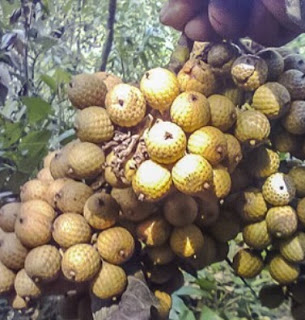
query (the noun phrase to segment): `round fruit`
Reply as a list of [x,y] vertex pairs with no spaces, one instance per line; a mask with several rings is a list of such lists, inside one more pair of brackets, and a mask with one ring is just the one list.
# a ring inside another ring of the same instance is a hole
[[243,104],[244,98],[244,91],[240,88],[236,87],[233,83],[226,86],[221,93],[225,96],[231,100],[235,107],[236,106],[240,106]]
[[294,184],[296,189],[296,193],[298,197],[304,197],[305,195],[305,166],[296,166],[292,168],[291,169],[288,174],[290,178],[292,178]]
[[227,144],[227,155],[224,160],[223,164],[228,168],[229,173],[232,173],[240,162],[242,160],[243,156],[242,152],[241,145],[237,139],[233,135],[229,134],[225,134],[225,136]]
[[303,304],[293,303],[291,306],[291,314],[294,320],[303,320],[305,316],[305,305]]
[[22,310],[28,308],[28,304],[27,301],[18,295],[16,294],[9,299],[9,303],[12,308],[16,310]]
[[303,198],[299,200],[296,211],[297,213],[298,218],[303,225],[305,225],[305,198]]
[[213,168],[213,186],[215,195],[220,199],[224,199],[229,193],[231,189],[231,178],[227,168],[221,165],[218,165]]
[[291,154],[297,152],[299,147],[298,142],[295,136],[286,131],[281,131],[273,136],[273,140],[272,142],[275,149],[279,152],[285,153],[289,152]]
[[25,202],[31,200],[45,200],[48,187],[48,183],[45,182],[37,179],[35,179],[27,182],[22,186],[20,188],[20,198],[22,202]]
[[263,269],[264,265],[264,263],[260,255],[256,254],[255,252],[251,251],[248,249],[241,249],[241,250],[237,252],[233,259],[233,268],[236,274],[244,278],[253,278],[257,276]]
[[305,301],[305,283],[304,279],[297,279],[299,280],[295,283],[289,286],[289,290],[292,296],[293,301],[304,305]]
[[305,73],[305,61],[304,56],[305,55],[293,53],[295,54],[290,54],[286,56],[284,60],[285,66],[285,70],[295,69]]
[[198,214],[196,218],[195,223],[200,227],[207,227],[213,225],[218,218],[219,216],[220,211],[219,206],[219,200],[214,193],[208,191],[204,191],[206,192],[201,193],[196,200],[198,204]]
[[292,100],[301,100],[305,99],[305,80],[304,73],[298,70],[288,70],[282,73],[282,74],[279,79],[279,83],[286,87],[290,94]]
[[282,123],[284,127],[289,133],[297,135],[301,135],[305,133],[305,101],[297,100],[292,102],[291,106],[287,115],[283,118]]
[[179,274],[179,271],[177,267],[174,263],[170,263],[172,264],[162,265],[148,265],[146,269],[146,275],[150,283],[160,286],[159,285],[165,284],[175,277]]
[[3,231],[8,232],[14,232],[14,226],[17,216],[19,213],[21,205],[21,203],[17,202],[13,202],[3,205],[0,209],[0,227]]
[[15,274],[13,271],[8,268],[0,261],[0,294],[6,293],[12,290],[14,286]]
[[159,303],[158,308],[157,306],[158,320],[167,320],[169,317],[170,310],[172,305],[172,300],[170,295],[165,292],[162,292],[158,290],[154,292],[156,298],[158,299]]
[[279,307],[285,300],[285,295],[281,286],[274,284],[270,285],[266,285],[262,287],[259,293],[259,298],[262,305],[263,306],[272,309]]
[[295,281],[298,278],[299,274],[299,266],[295,264],[291,263],[287,261],[280,255],[275,255],[271,260],[269,264],[269,271],[272,278],[281,284],[288,284]]
[[106,181],[110,186],[118,188],[123,188],[128,186],[130,182],[126,181],[122,182],[122,178],[115,169],[115,164],[119,163],[120,159],[118,157],[114,152],[115,151],[111,151],[106,157],[106,161],[104,165],[105,166],[104,177]]
[[249,247],[256,249],[264,249],[268,247],[271,244],[272,240],[271,236],[267,228],[267,224],[265,220],[262,221],[253,223],[246,226],[244,228],[242,232],[244,241]]
[[52,160],[55,156],[58,151],[59,150],[53,150],[55,151],[51,151],[44,157],[43,162],[43,167],[46,168],[50,168],[50,165]]
[[41,290],[34,281],[28,275],[25,270],[26,269],[21,269],[17,274],[15,278],[14,284],[15,290],[18,296],[19,296],[26,299],[26,300],[32,298],[38,298],[41,294]]
[[70,179],[64,178],[60,178],[62,179],[57,179],[51,182],[48,187],[46,195],[46,201],[55,209],[57,209],[57,201],[56,196],[60,191],[66,182],[70,180],[71,181]]
[[285,259],[292,262],[300,262],[304,260],[305,256],[305,233],[301,232],[298,232],[290,238],[285,240],[280,241],[280,252]]
[[107,88],[107,91],[109,91],[116,85],[122,83],[122,79],[117,76],[113,74],[106,72],[105,72],[99,71],[101,72],[97,72],[93,74],[98,77],[102,80],[103,80]]
[[168,244],[164,244],[160,246],[151,247],[147,247],[146,250],[146,252],[151,262],[155,265],[162,265],[169,264],[175,257],[175,255],[171,248]]
[[37,174],[37,179],[43,182],[48,184],[49,185],[52,181],[53,183],[54,179],[52,175],[49,167],[45,168],[42,168]]
[[268,68],[268,75],[267,77],[269,81],[274,81],[278,79],[278,78],[284,70],[284,60],[282,56],[275,50],[271,48],[267,48],[258,52],[257,55],[261,57],[267,64]]

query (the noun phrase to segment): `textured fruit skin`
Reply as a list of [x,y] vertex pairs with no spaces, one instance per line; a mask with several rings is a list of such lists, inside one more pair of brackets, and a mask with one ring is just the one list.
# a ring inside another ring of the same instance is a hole
[[296,210],[299,221],[304,225],[305,225],[305,198],[303,198],[298,201],[297,209]]
[[82,109],[92,106],[98,106],[103,107],[105,104],[105,98],[107,91],[106,85],[104,83],[100,78],[94,75],[86,74],[81,74],[74,76],[69,84],[67,91],[69,99],[75,108]]
[[225,136],[227,144],[227,155],[224,160],[223,163],[228,169],[229,173],[232,173],[235,169],[238,164],[239,164],[243,157],[241,146],[238,140],[233,135],[229,134],[225,134]]
[[288,114],[283,118],[282,123],[284,127],[289,133],[297,135],[301,135],[305,133],[305,101],[297,100],[293,101],[290,107]]
[[266,115],[270,119],[274,119],[280,117],[287,112],[290,106],[290,95],[287,89],[282,85],[276,82],[268,82],[258,88],[255,92],[253,96],[252,103],[252,107],[256,110],[261,112]]
[[25,260],[25,264],[24,268],[26,272],[35,282],[42,281],[49,281],[55,279],[58,275],[60,271],[61,265],[61,256],[58,250],[55,246],[49,245],[42,245],[44,246],[37,247],[31,250],[28,254]]
[[279,307],[285,300],[285,295],[281,286],[274,284],[270,284],[272,285],[266,285],[262,287],[259,293],[259,299],[262,305],[263,306],[272,309]]
[[97,249],[102,258],[111,264],[120,265],[129,260],[133,254],[135,247],[135,243],[132,235],[125,228],[119,227],[115,227],[102,231],[99,235],[97,241]]
[[268,68],[268,75],[267,79],[270,81],[274,81],[278,79],[278,78],[284,70],[284,60],[283,58],[277,51],[270,48],[267,48],[262,50],[257,53],[267,64]]
[[166,243],[166,244],[159,246],[152,247],[148,247],[146,248],[146,252],[151,262],[155,265],[165,265],[170,263],[175,257],[175,255],[170,246]]
[[201,127],[206,126],[210,120],[210,110],[209,103],[207,99],[204,95],[199,92],[193,91],[188,91],[180,94],[174,101],[171,106],[170,112],[171,120],[182,128],[184,132],[189,133],[193,132]]
[[279,283],[282,284],[288,284],[295,281],[299,275],[299,266],[295,264],[291,263],[286,260],[280,255],[275,255],[271,260],[269,264],[269,270],[271,277]]
[[79,243],[89,243],[91,238],[91,229],[85,218],[79,214],[73,213],[65,213],[58,216],[53,223],[52,232],[53,239],[63,248],[67,248]]
[[124,180],[124,182],[118,177],[117,176],[113,169],[112,164],[116,162],[118,158],[115,154],[114,151],[112,151],[107,155],[105,165],[104,177],[107,183],[109,183],[112,187],[121,188],[127,187],[130,183],[128,181],[126,184]]
[[14,227],[15,221],[20,210],[21,204],[22,203],[16,202],[12,202],[4,205],[0,208],[0,227],[3,231],[8,232],[14,232]]
[[67,178],[61,178],[53,181],[49,184],[46,195],[46,201],[47,201],[49,205],[53,207],[53,209],[57,209],[57,203],[56,194],[59,193],[62,188],[67,181],[69,181],[69,179]]
[[212,184],[213,178],[213,171],[211,166],[207,160],[200,155],[192,154],[186,155],[175,164],[172,170],[172,178],[175,186],[180,192],[191,195],[210,188]]
[[207,160],[213,165],[217,164],[225,158],[227,154],[227,145],[225,135],[218,129],[214,127],[210,126],[206,126],[193,132],[189,138],[187,147],[189,152],[194,154],[198,154],[202,156]]
[[168,70],[163,68],[157,67],[159,68],[152,69],[146,72],[142,78],[140,84],[140,88],[145,97],[146,101],[152,108],[163,112],[169,109],[171,105],[174,100],[180,93],[178,80],[175,74]]
[[285,259],[291,262],[300,262],[304,260],[305,256],[305,233],[301,232],[298,232],[290,238],[281,241],[279,246],[280,248],[280,252]]
[[28,307],[28,303],[21,297],[19,295],[15,294],[9,299],[9,303],[12,308],[16,310],[23,310]]
[[38,286],[28,275],[25,270],[26,269],[21,269],[16,275],[14,283],[14,287],[16,292],[20,297],[25,298],[38,298],[41,294],[41,290]]
[[230,99],[235,106],[239,106],[242,105],[243,102],[244,92],[242,89],[237,87],[233,84],[232,85],[226,86],[220,93]]
[[242,142],[248,142],[252,145],[256,145],[259,142],[265,139],[269,136],[270,132],[270,124],[268,119],[265,115],[258,111],[252,110],[248,110],[240,113],[238,115],[234,134],[237,139]]
[[45,182],[36,179],[27,182],[22,186],[20,188],[20,198],[22,202],[25,202],[31,200],[45,200],[48,184]]
[[217,84],[216,79],[211,67],[207,64],[199,59],[193,59],[187,61],[179,72],[177,76],[178,81],[181,92],[188,91],[195,91],[199,92],[203,94],[207,97],[211,95],[216,89]]
[[6,293],[12,290],[14,286],[15,274],[13,271],[8,268],[1,262],[0,263],[0,294]]
[[237,117],[235,107],[232,101],[224,95],[214,94],[209,97],[208,100],[210,107],[211,115],[211,119],[210,124],[224,132],[231,128],[235,122]]
[[159,306],[157,308],[158,316],[158,320],[167,320],[169,316],[170,311],[172,304],[172,300],[170,295],[165,292],[164,292],[157,290],[154,293],[155,297],[157,298],[159,302]]
[[162,122],[162,121],[157,123],[150,129],[145,138],[146,145],[148,154],[153,161],[164,164],[168,164],[173,163],[180,159],[184,154],[186,150],[186,137],[182,129],[177,125],[171,122],[166,121]]
[[198,212],[198,206],[194,198],[190,196],[180,193],[176,193],[166,199],[164,204],[163,211],[164,216],[169,223],[174,226],[181,227],[193,223],[197,216]]
[[227,168],[221,165],[218,165],[213,168],[213,186],[215,195],[220,199],[222,199],[226,197],[229,193],[231,189],[231,178]]
[[278,133],[272,137],[272,143],[275,149],[280,152],[287,153],[287,152],[292,153],[296,152],[299,147],[298,144],[297,140],[294,138],[297,137],[284,130]]
[[139,167],[136,173],[133,178],[132,182],[132,186],[135,192],[138,196],[144,200],[151,201],[155,201],[160,199],[166,195],[169,192],[172,185],[172,181],[170,171],[164,167],[151,160],[145,160]]
[[298,70],[288,70],[284,72],[283,72],[281,76],[279,78],[279,83],[286,87],[290,94],[292,100],[301,100],[305,99],[305,81],[303,72],[302,72]]
[[144,118],[146,110],[146,102],[144,97],[141,91],[137,88],[133,86],[126,84],[118,84],[107,94],[106,99],[106,109],[108,113],[111,120],[116,124],[123,127],[131,127],[137,125]]
[[75,119],[74,126],[76,130],[77,137],[82,141],[96,143],[101,143],[109,140],[113,137],[114,131],[114,127],[106,110],[102,108],[92,106],[78,112]]
[[256,249],[264,249],[268,247],[271,243],[272,242],[272,238],[267,228],[267,224],[265,220],[262,221],[253,223],[246,226],[244,228],[242,232],[244,241],[249,247]]
[[138,239],[142,240],[147,246],[160,246],[164,244],[170,236],[171,228],[170,224],[161,216],[157,215],[159,216],[154,216],[147,219],[141,222],[137,225],[136,231]]
[[262,193],[266,201],[271,204],[275,206],[281,206],[286,205],[295,197],[296,189],[294,183],[291,177],[282,173],[275,173],[268,177],[262,187]]
[[108,91],[109,91],[116,85],[122,83],[122,79],[117,76],[113,74],[106,72],[101,72],[103,71],[94,73],[94,75],[98,77],[102,80],[103,80],[106,86],[107,90]]
[[304,56],[301,54],[293,53],[295,54],[290,54],[286,56],[284,60],[285,66],[285,70],[295,69],[305,73],[305,63]]
[[240,87],[246,91],[252,91],[256,89],[261,85],[266,82],[268,73],[268,67],[265,61],[258,56],[250,55],[243,55],[236,59],[232,66],[231,73],[233,80],[238,87]]
[[277,207],[273,207],[268,210],[266,217],[267,226],[270,233],[277,237],[282,238],[287,237],[291,235],[296,231],[297,227],[297,216],[295,211],[292,207],[288,206],[281,206]]
[[103,261],[102,267],[94,279],[93,278],[91,289],[94,295],[101,299],[109,299],[122,294],[127,284],[127,277],[125,271],[120,267]]
[[[49,167],[45,168],[42,168],[37,174],[37,179],[43,182],[49,183],[47,184],[49,185],[52,181],[53,183],[54,179],[52,175]],[[46,200],[46,197],[45,198]]]
[[192,224],[184,227],[175,227],[172,232],[170,238],[170,244],[171,248],[175,254],[183,258],[186,258],[194,256],[202,250],[204,243],[204,237],[200,229],[196,225]]
[[86,281],[92,278],[98,271],[101,263],[99,254],[95,248],[88,244],[77,244],[65,250],[61,263],[61,268],[64,275],[67,279],[77,282],[81,282]]
[[296,193],[298,197],[304,197],[305,195],[305,185],[304,181],[305,177],[305,166],[296,166],[292,168],[291,169],[288,174],[292,179],[294,184],[296,188]]
[[55,156],[58,151],[59,150],[53,150],[55,151],[51,151],[44,157],[43,162],[43,167],[45,168],[49,168],[52,160]]
[[246,278],[253,278],[259,274],[262,270],[264,266],[264,263],[261,257],[248,249],[241,249],[241,250],[237,252],[233,259],[233,268],[236,274],[239,276]]

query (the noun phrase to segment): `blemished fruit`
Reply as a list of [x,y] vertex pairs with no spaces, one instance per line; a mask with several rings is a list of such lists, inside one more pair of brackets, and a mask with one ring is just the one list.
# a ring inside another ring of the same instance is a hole
[[240,88],[237,87],[233,84],[228,84],[220,93],[230,99],[235,106],[241,106],[243,102],[244,95],[244,91]]
[[284,60],[282,56],[275,50],[271,48],[267,48],[262,50],[257,53],[266,63],[268,67],[268,73],[267,80],[272,81],[274,81],[278,79],[278,78],[284,70]]
[[18,215],[20,210],[21,204],[20,202],[13,202],[3,205],[0,209],[0,227],[3,231],[8,232],[14,232],[14,229],[15,221]]
[[116,85],[122,83],[122,82],[121,78],[115,75],[108,72],[105,72],[101,71],[99,72],[95,72],[94,75],[98,77],[102,80],[103,80],[107,88],[107,91],[109,91]]
[[20,198],[22,202],[25,202],[31,200],[45,200],[48,187],[48,183],[45,182],[37,179],[33,179],[35,180],[30,180],[23,185],[20,189]]
[[290,94],[292,100],[301,100],[305,99],[305,81],[303,72],[293,69],[292,70],[288,70],[282,73],[280,77],[279,78],[279,83],[286,87]]
[[170,246],[167,243],[160,246],[148,247],[146,248],[146,252],[151,262],[155,265],[162,265],[169,264],[175,257],[175,255]]
[[43,182],[49,183],[47,184],[49,185],[53,180],[54,182],[54,179],[52,175],[49,167],[45,168],[42,168],[37,174],[37,179]]
[[59,274],[61,266],[61,256],[58,250],[55,246],[49,245],[44,245],[35,248],[30,251],[27,256],[25,260],[25,264],[24,268],[26,272],[36,283],[42,281],[50,281],[55,279]]
[[135,243],[133,237],[125,228],[119,227],[113,227],[108,229],[101,232],[98,237],[97,242],[97,249],[102,258],[111,264],[120,265],[129,260],[133,254],[135,247]]
[[89,280],[97,273],[100,267],[101,263],[99,254],[95,248],[89,244],[76,244],[65,251],[62,258],[61,264],[61,268],[64,275],[67,279],[73,281],[77,282],[81,282]]
[[256,249],[264,249],[268,247],[271,243],[272,239],[271,235],[268,230],[266,221],[264,220],[262,221],[253,223],[248,225],[244,227],[242,232],[244,241],[249,247]]
[[193,154],[198,154],[202,156],[207,160],[213,165],[217,164],[225,158],[227,154],[227,144],[225,136],[220,130],[214,127],[210,126],[206,126],[199,129],[192,133],[189,138],[187,147],[189,152]]
[[76,130],[76,134],[78,138],[82,141],[96,143],[101,143],[109,140],[113,137],[114,133],[114,127],[106,110],[100,107],[96,107],[92,106],[78,112],[75,119],[74,126]]
[[179,94],[180,93],[178,80],[175,74],[168,70],[163,68],[158,67],[150,70],[145,73],[141,80],[140,84],[140,88],[145,97],[146,100],[150,107],[154,109],[159,110],[161,113],[169,109],[172,103]]
[[199,155],[195,154],[187,154],[175,164],[172,170],[172,176],[173,182],[176,188],[181,192],[187,194],[195,194],[204,190],[210,189],[212,185],[213,179],[213,171],[212,167],[206,159]]
[[16,276],[14,272],[8,268],[0,261],[0,293],[1,295],[5,293],[9,292],[13,289],[14,285],[15,276]]
[[82,215],[74,213],[65,213],[58,216],[55,220],[52,227],[52,234],[53,238],[56,242],[58,244],[63,248],[67,248],[79,243],[89,243],[91,239],[91,229],[85,218]]
[[225,134],[225,136],[227,144],[227,154],[224,160],[223,159],[223,163],[228,169],[229,173],[232,173],[240,162],[242,160],[243,156],[242,152],[241,145],[237,139],[233,135],[229,134]]
[[248,249],[241,249],[241,250],[237,252],[233,259],[233,268],[236,274],[239,276],[246,278],[252,278],[258,275],[262,270],[264,266],[264,263],[260,255]]
[[284,130],[280,132],[279,132],[273,136],[273,145],[276,150],[280,152],[287,153],[289,153],[288,152],[292,154],[296,152],[299,148],[297,139],[294,137],[297,137]]
[[281,241],[279,247],[280,248],[280,252],[285,259],[292,262],[300,262],[304,260],[305,256],[305,235],[303,232],[299,232],[295,234],[292,237]]
[[283,290],[281,286],[274,284],[270,284],[272,285],[266,285],[262,287],[259,293],[259,299],[262,305],[263,306],[272,309],[279,307],[284,301],[285,299],[285,295]]
[[103,107],[105,104],[105,99],[107,91],[106,85],[102,79],[95,75],[89,74],[81,74],[74,76],[69,84],[67,89],[68,97],[71,102],[76,108],[81,109],[92,106],[98,106]]
[[294,53],[286,56],[284,60],[285,66],[285,70],[296,69],[304,73],[305,73],[305,64],[304,55],[295,53]]
[[163,292],[158,290],[154,292],[155,297],[158,299],[159,303],[158,308],[157,306],[158,320],[164,320],[168,319],[170,311],[172,304],[172,300],[170,295],[165,292]]
[[66,182],[70,180],[71,179],[65,178],[61,178],[53,181],[49,184],[46,195],[46,200],[50,206],[51,205],[54,209],[57,209],[57,198],[56,196],[60,191]]
[[204,237],[200,229],[194,224],[189,225],[184,227],[175,227],[172,232],[170,238],[170,244],[171,248],[175,254],[181,257],[187,258],[195,256],[203,249],[204,243]]
[[305,198],[303,198],[299,200],[298,203],[296,211],[299,221],[304,225],[305,225]]
[[281,206],[289,204],[295,196],[296,190],[293,180],[290,176],[279,172],[275,173],[268,177],[262,187],[262,193],[265,200],[269,203],[274,206]]
[[102,266],[100,270],[92,282],[91,288],[94,295],[101,299],[109,299],[118,296],[122,294],[127,284],[127,277],[125,271],[119,266],[113,265],[103,260]]
[[34,280],[30,278],[28,274],[26,273],[25,269],[21,269],[16,275],[14,283],[14,287],[16,292],[18,295],[26,300],[39,297],[41,294],[41,290],[38,285],[34,282]]
[[305,133],[305,101],[298,100],[294,101],[293,101],[290,107],[289,111],[285,117],[283,118],[282,123],[284,127],[289,133],[297,135],[301,135]]
[[146,109],[146,102],[143,93],[137,88],[128,84],[119,84],[114,87],[108,93],[106,97],[106,109],[112,122],[120,126],[125,127],[131,127],[135,126],[141,122],[145,115]]
[[288,174],[290,178],[292,178],[294,184],[296,189],[296,193],[298,197],[304,197],[305,195],[305,166],[294,166],[289,172]]
[[209,103],[207,99],[204,95],[199,92],[193,91],[188,91],[180,94],[174,101],[171,106],[170,112],[171,120],[183,129],[184,132],[189,133],[193,132],[198,129],[208,124],[210,120],[210,110]]
[[114,151],[112,151],[107,155],[106,160],[104,166],[105,166],[104,177],[107,183],[111,185],[110,186],[117,188],[125,188],[129,186],[130,185],[129,181],[127,181],[128,183],[127,184],[125,180],[124,183],[120,177],[118,177],[118,176],[114,169],[112,164],[115,163],[118,159],[117,155],[115,155]]
[[294,264],[285,260],[282,256],[278,254],[271,259],[269,263],[269,270],[271,277],[279,283],[282,284],[288,284],[294,282],[298,277],[300,272],[298,264]]
[[220,199],[224,199],[229,193],[231,189],[231,178],[227,168],[221,165],[218,165],[213,168],[213,189],[216,196]]

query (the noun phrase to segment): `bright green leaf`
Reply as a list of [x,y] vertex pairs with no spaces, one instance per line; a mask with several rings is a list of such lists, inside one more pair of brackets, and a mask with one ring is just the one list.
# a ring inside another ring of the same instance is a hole
[[216,286],[215,282],[207,280],[207,279],[202,278],[198,278],[196,281],[196,282],[200,287],[202,290],[209,291],[216,290],[217,288],[217,284]]
[[33,124],[46,118],[51,113],[52,109],[51,105],[44,100],[38,97],[22,97],[22,102],[26,105],[29,122],[31,124]]
[[223,320],[223,318],[219,317],[215,312],[208,307],[206,306],[205,305],[202,309],[200,317],[200,320]]
[[71,79],[71,75],[67,72],[64,70],[60,68],[57,68],[54,73],[54,78],[56,79],[57,85],[68,83],[69,83]]
[[56,80],[53,80],[55,79],[45,74],[44,75],[40,75],[42,76],[40,77],[43,82],[54,92],[56,92],[57,88]]

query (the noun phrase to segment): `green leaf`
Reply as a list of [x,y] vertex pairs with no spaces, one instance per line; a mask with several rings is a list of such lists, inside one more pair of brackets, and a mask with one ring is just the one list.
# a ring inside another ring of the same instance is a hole
[[200,320],[223,320],[223,318],[219,317],[215,312],[208,307],[206,306],[205,305],[202,309],[200,317]]
[[1,132],[0,139],[0,146],[5,149],[9,147],[15,143],[21,138],[24,128],[22,123],[15,123],[5,122],[3,126],[3,132],[1,129],[0,134]]
[[179,296],[192,296],[207,297],[208,295],[208,293],[200,289],[200,288],[188,286],[185,286],[181,288],[175,293]]
[[56,92],[57,88],[57,85],[56,80],[49,76],[45,74],[44,75],[40,75],[42,76],[40,77],[43,82],[54,92]]
[[56,79],[57,85],[68,83],[69,83],[71,79],[71,75],[67,72],[64,70],[60,68],[57,68],[54,73],[54,78]]
[[66,14],[69,12],[72,6],[73,2],[73,0],[71,0],[67,1],[67,2],[63,8],[63,12]]
[[[186,310],[180,315],[180,319],[187,320],[196,320],[194,313],[190,310]],[[206,320],[208,320],[207,318]]]
[[51,105],[44,100],[38,97],[24,97],[20,100],[26,105],[27,109],[28,119],[30,124],[33,124],[45,119],[51,113],[52,109]]
[[20,186],[24,184],[28,179],[29,178],[27,173],[25,173],[17,171],[18,172],[13,173],[10,178],[6,185],[5,184],[5,189],[8,190],[12,191],[15,194],[19,194],[20,190]]
[[196,281],[196,282],[200,287],[202,290],[209,291],[216,290],[217,288],[217,284],[216,286],[215,282],[207,280],[207,279],[202,278],[198,278]]

